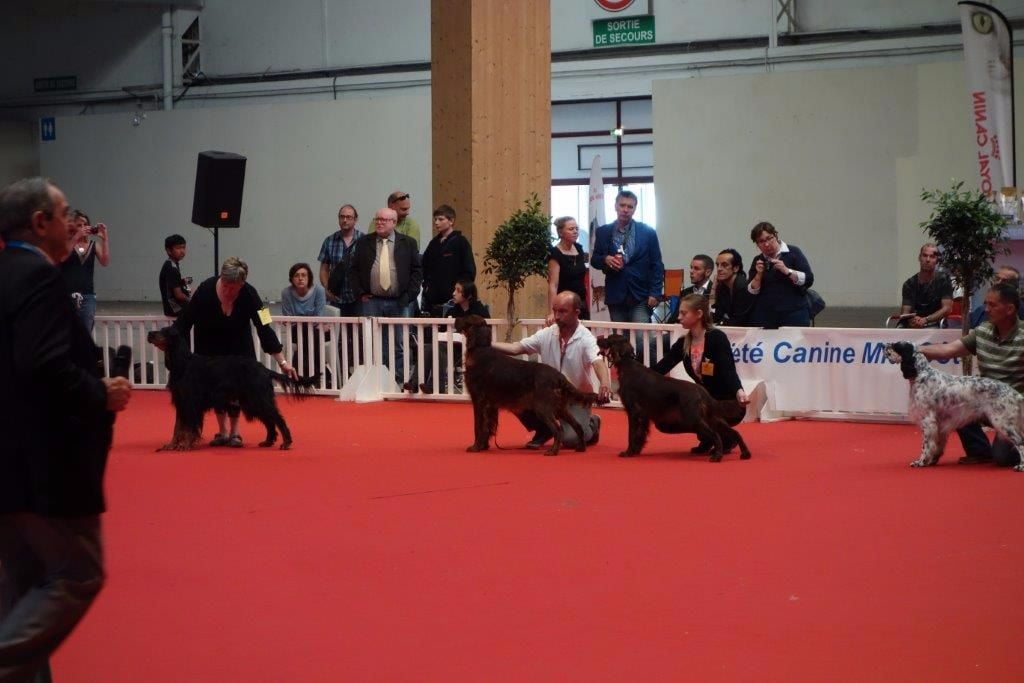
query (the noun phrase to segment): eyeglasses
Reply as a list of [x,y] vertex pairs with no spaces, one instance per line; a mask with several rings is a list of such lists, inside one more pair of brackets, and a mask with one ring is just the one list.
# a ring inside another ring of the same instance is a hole
[[765,245],[770,243],[777,238],[773,235],[767,235],[756,240],[756,243],[760,245]]
[[380,223],[385,223],[394,222],[397,220],[394,218],[376,217],[375,216],[374,221]]
[[395,197],[394,201],[403,201],[407,199],[411,199],[411,195],[407,193],[406,194],[400,195],[396,197]]
[[350,214],[339,214],[338,218],[341,219],[346,219],[355,220],[357,216]]

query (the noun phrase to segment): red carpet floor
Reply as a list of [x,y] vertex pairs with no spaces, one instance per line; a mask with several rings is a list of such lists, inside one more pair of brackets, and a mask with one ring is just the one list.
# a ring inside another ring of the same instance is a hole
[[[1019,517],[1024,475],[987,466],[956,466],[956,442],[939,467],[916,471],[906,466],[920,448],[918,432],[907,426],[810,422],[742,425],[755,457],[742,463],[734,454],[718,465],[687,453],[695,437],[653,434],[644,456],[631,460],[615,457],[627,438],[624,413],[606,410],[600,446],[551,458],[520,449],[470,455],[471,411],[468,405],[395,402],[357,406],[321,399],[281,403],[297,440],[292,452],[258,450],[259,427],[245,426],[246,449],[208,449],[182,455],[152,452],[168,438],[173,418],[165,393],[137,391],[131,409],[120,418],[108,476],[109,513],[105,517],[109,583],[94,608],[54,658],[55,678],[66,682],[355,681],[1009,681],[1024,672],[1024,650],[1016,639],[1024,624],[1024,538]],[[528,436],[514,418],[503,415],[499,441],[519,446]]]

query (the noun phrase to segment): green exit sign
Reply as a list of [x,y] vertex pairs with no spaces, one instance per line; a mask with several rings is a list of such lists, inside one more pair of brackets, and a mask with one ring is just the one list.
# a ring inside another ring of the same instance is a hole
[[602,19],[593,21],[593,47],[619,46],[655,43],[655,23],[653,15],[648,15],[611,19]]

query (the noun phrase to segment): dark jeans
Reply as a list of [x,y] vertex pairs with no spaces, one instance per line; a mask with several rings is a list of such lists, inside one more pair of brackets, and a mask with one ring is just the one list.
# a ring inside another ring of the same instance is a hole
[[791,311],[782,312],[771,310],[759,310],[756,305],[749,324],[754,327],[761,327],[765,329],[776,329],[780,327],[809,327],[811,323],[810,318],[810,312],[808,308],[803,308]]
[[997,436],[991,444],[983,431],[981,422],[975,422],[958,429],[957,433],[966,454],[992,458],[995,464],[1002,466],[1015,466],[1021,462],[1020,455],[1011,443]]
[[[357,353],[361,350],[361,329],[358,325],[350,328],[352,334],[346,335],[342,329],[338,342],[338,350],[339,364],[344,364],[346,368],[339,379],[339,385],[343,383],[344,379],[351,375],[353,369],[358,363]],[[342,317],[358,317],[360,313],[360,306],[358,302],[345,303],[335,302],[334,306],[338,307]],[[347,362],[345,359],[347,353]]]
[[104,584],[100,523],[98,516],[71,518],[56,518],[27,513],[0,514],[0,612],[3,616],[0,622],[0,681],[49,681],[48,658],[70,633],[84,615]]
[[[361,315],[372,317],[385,318],[412,317],[414,309],[413,303],[401,306],[396,298],[374,297],[361,303]],[[400,387],[404,382],[404,351],[402,338],[404,331],[404,325],[394,326],[395,344],[395,367],[391,369],[397,383]],[[382,329],[382,360],[386,366],[389,362],[389,335],[387,329]],[[415,345],[415,337],[410,335],[410,343]]]

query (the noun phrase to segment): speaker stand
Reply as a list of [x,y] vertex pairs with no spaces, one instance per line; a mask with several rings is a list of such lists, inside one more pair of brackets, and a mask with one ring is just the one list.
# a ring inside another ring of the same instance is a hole
[[219,228],[215,227],[213,229],[214,243],[214,277],[218,276],[220,271],[219,250]]

